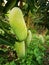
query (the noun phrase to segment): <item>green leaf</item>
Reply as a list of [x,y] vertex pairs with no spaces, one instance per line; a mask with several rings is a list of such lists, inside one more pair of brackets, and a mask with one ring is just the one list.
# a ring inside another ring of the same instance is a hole
[[8,65],[16,65],[14,61],[10,62],[10,64]]
[[12,46],[12,43],[9,42],[1,38],[0,39],[0,44],[9,45],[7,46]]

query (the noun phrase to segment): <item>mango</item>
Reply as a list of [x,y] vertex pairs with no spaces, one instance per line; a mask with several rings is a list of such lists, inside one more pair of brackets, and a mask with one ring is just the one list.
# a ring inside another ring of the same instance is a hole
[[28,30],[28,34],[26,40],[25,39],[26,46],[27,48],[30,44],[32,39],[32,34],[30,30]]
[[11,27],[12,28],[14,33],[15,33],[17,40],[22,41],[26,39],[27,35],[27,29],[23,16],[21,9],[17,8],[19,7],[14,7],[9,13],[9,17],[8,15],[9,19],[9,23]]
[[21,42],[15,42],[14,46],[14,50],[15,49],[17,54],[19,58],[22,57],[26,56],[25,55],[25,42],[23,41]]

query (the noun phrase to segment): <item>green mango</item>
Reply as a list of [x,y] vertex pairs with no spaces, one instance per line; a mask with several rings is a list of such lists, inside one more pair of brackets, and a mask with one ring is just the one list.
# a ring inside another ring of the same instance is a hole
[[30,30],[28,30],[28,35],[25,41],[27,48],[30,44],[32,39],[32,34]]
[[17,54],[19,58],[22,57],[26,56],[25,55],[25,42],[23,41],[21,42],[15,42],[14,46],[14,50],[15,49]]
[[11,26],[11,27],[13,30],[13,31],[15,34],[17,38],[17,40],[22,41],[26,39],[27,35],[27,29],[23,16],[22,11],[17,7],[15,7],[10,11],[9,16],[9,22]]

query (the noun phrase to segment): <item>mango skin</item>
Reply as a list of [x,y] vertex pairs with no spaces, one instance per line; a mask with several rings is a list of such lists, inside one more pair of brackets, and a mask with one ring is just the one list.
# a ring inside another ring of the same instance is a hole
[[17,38],[17,40],[21,41],[26,39],[27,35],[27,29],[23,16],[22,12],[18,7],[14,7],[10,12],[8,18],[9,16],[9,22],[11,26],[11,27],[13,30],[13,31],[15,34]]
[[32,34],[30,30],[28,30],[28,34],[26,40],[25,39],[26,46],[27,48],[30,44],[32,39]]
[[26,56],[25,55],[25,42],[23,41],[21,42],[15,42],[14,47],[14,48],[16,51],[19,58]]

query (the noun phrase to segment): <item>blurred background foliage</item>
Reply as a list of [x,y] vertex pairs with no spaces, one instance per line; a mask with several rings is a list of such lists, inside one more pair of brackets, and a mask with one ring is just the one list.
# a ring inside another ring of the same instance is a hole
[[[0,0],[0,64],[2,65],[6,64],[4,65],[10,65],[8,64],[13,65],[17,65],[15,64],[20,65],[42,65],[42,60],[40,60],[44,57],[41,57],[44,55],[43,51],[46,49],[44,48],[48,49],[46,52],[45,50],[45,55],[47,56],[44,56],[45,60],[43,59],[44,61],[44,65],[48,65],[49,64],[48,59],[45,58],[49,57],[49,52],[47,51],[49,51],[48,46],[49,48],[49,0]],[[14,44],[16,40],[15,35],[11,29],[10,25],[9,25],[7,16],[5,15],[9,12],[8,11],[12,9],[13,7],[17,7],[21,8],[21,9],[23,13],[24,17],[27,27],[27,28],[31,30],[33,35],[32,34],[33,38],[33,41],[31,42],[32,46],[31,44],[28,51],[27,49],[28,53],[27,51],[28,56],[27,54],[26,58],[21,59],[17,59],[17,57],[16,53],[13,49],[13,44]],[[44,42],[44,46],[43,43],[41,40],[43,38],[40,39],[38,38],[39,34],[43,36],[45,40]],[[31,52],[30,50],[31,48]],[[14,55],[11,55],[12,54]],[[5,62],[6,61],[8,62]]]

